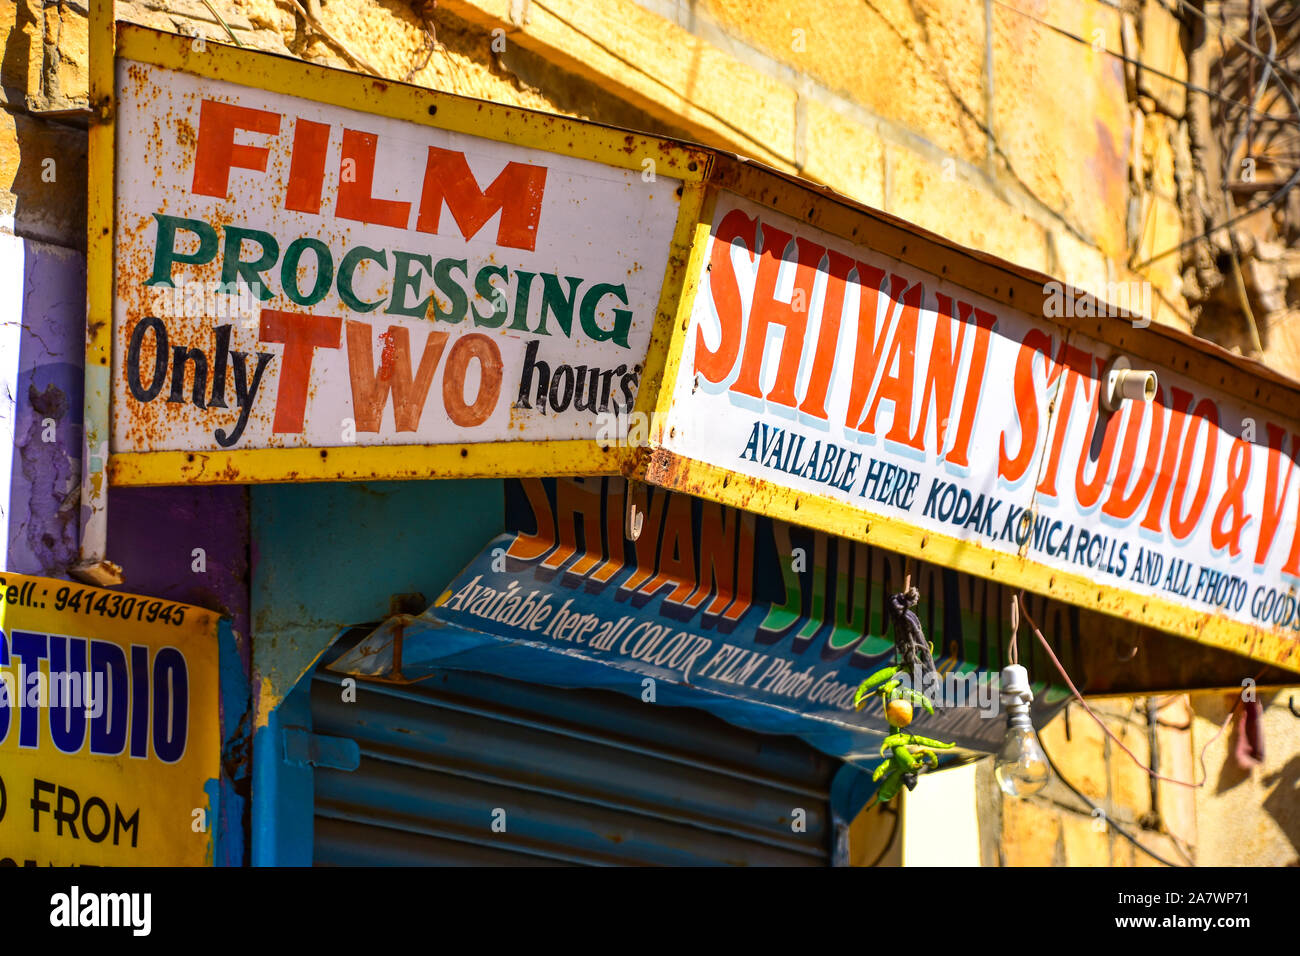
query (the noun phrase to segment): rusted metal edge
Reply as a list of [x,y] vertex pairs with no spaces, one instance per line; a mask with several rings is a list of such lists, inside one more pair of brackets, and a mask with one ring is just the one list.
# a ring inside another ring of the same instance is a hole
[[[755,161],[715,149],[710,188],[734,192],[832,234],[891,257],[903,259],[1002,304],[1024,311],[1064,328],[1073,329],[1113,347],[1154,360],[1194,375],[1199,367],[1203,381],[1241,400],[1282,410],[1300,398],[1300,381],[1255,360],[1232,352],[1212,342],[1174,327],[1153,322],[1138,329],[1114,304],[1052,276],[961,244],[820,185]],[[1108,315],[1099,318],[1042,316],[1043,286],[1056,282],[1066,294],[1089,297]],[[1176,348],[1195,351],[1197,364],[1186,354],[1171,359],[1166,346],[1158,342],[1143,346],[1140,332],[1152,333]]]

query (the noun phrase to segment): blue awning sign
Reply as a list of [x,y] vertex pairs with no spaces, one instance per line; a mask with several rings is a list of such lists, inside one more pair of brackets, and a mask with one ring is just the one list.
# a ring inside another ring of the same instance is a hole
[[[853,693],[864,678],[893,658],[885,599],[903,587],[902,556],[677,493],[649,489],[642,532],[635,542],[624,537],[625,484],[620,478],[507,481],[507,532],[492,540],[423,614],[393,616],[330,666],[338,672],[409,683],[446,668],[473,670],[559,687],[606,688],[639,697],[648,704],[697,707],[755,731],[797,735],[824,751],[865,766],[880,762],[878,745],[889,728],[876,698],[860,711],[853,709]],[[1000,586],[938,567],[914,564],[907,569],[923,596],[917,613],[935,649],[936,675],[923,689],[940,707],[934,716],[922,715],[913,726],[920,734],[955,741],[965,752],[995,752],[1005,732],[995,681],[1007,648],[999,623],[1011,593]],[[1038,722],[1059,709],[1066,696],[1059,688],[1036,686]]]

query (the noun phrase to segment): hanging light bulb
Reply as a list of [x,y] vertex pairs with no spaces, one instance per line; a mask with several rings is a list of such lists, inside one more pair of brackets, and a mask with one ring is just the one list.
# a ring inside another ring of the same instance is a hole
[[1035,734],[1029,715],[1029,706],[1033,699],[1026,669],[1018,664],[1005,666],[1001,672],[1001,702],[1008,715],[1008,726],[1002,747],[995,760],[995,776],[1003,792],[1014,797],[1024,797],[1042,790],[1049,778],[1049,765]]

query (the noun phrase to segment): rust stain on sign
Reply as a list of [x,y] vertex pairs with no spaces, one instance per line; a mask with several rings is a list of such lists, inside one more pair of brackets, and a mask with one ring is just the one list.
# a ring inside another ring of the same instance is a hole
[[[529,113],[475,103],[482,117],[468,125],[463,102],[424,91],[428,110],[413,112],[412,90],[222,48],[200,59],[170,39],[131,28],[122,32],[117,89],[113,290],[112,455],[158,456],[114,471],[126,480],[165,481],[162,452],[219,456],[222,480],[278,480],[308,472],[299,456],[310,449],[556,442],[571,450],[595,438],[605,421],[636,402],[680,211],[679,169],[691,165],[689,148]],[[214,481],[201,456],[170,479]],[[635,158],[653,149],[662,161],[657,177],[644,178]],[[261,455],[255,468],[240,467],[241,454],[282,450],[280,467]],[[285,73],[320,79],[286,88]],[[377,475],[395,474],[390,462],[368,470]]]

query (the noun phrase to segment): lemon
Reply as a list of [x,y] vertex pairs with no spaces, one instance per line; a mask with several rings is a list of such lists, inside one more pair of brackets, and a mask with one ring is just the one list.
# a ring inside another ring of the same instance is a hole
[[913,710],[910,702],[904,699],[895,699],[888,702],[886,709],[887,718],[891,726],[898,727],[907,727],[913,720]]

